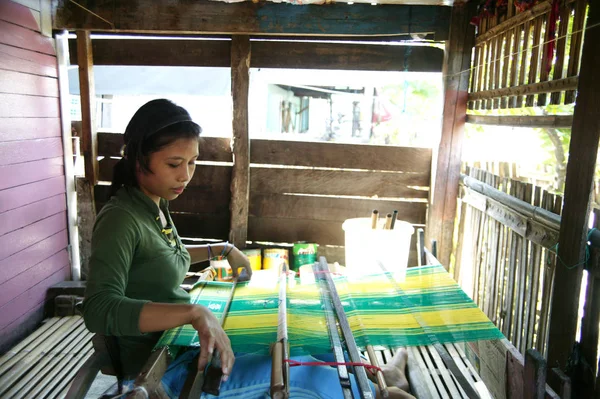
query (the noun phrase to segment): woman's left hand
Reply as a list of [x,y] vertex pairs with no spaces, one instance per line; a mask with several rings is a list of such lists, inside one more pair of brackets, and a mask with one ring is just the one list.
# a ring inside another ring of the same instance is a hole
[[[230,265],[232,269],[233,278],[237,277],[239,281],[245,281],[250,280],[252,275],[252,271],[249,260],[245,254],[237,248],[234,245],[227,255],[227,260]],[[238,269],[243,267],[246,273],[243,273],[238,277]]]

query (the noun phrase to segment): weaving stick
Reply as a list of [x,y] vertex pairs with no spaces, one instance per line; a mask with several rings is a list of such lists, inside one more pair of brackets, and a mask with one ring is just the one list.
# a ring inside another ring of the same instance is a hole
[[[383,398],[388,398],[389,394],[385,380],[385,379],[381,370],[376,370],[376,378]],[[372,365],[379,367],[378,361],[375,355],[375,353],[372,345],[367,345],[366,347],[369,359]],[[386,214],[386,220],[384,228],[386,230],[390,230],[393,222],[392,214]],[[376,229],[377,221],[375,216],[375,220],[372,223],[372,229]],[[377,211],[373,211],[374,214]]]
[[277,338],[277,342],[273,345],[272,350],[271,393],[272,399],[287,399],[289,396],[289,361],[287,321],[287,266],[283,262],[283,267],[280,272],[279,288],[278,323]]
[[392,216],[392,220],[390,229],[394,229],[396,221],[398,214],[398,210],[394,210]]
[[[325,280],[328,291],[335,310],[341,331],[345,341],[350,359],[354,363],[363,363],[351,329],[336,288],[332,278],[328,271],[327,261],[324,257],[320,257],[318,265],[318,271],[317,275],[320,280]],[[358,384],[359,392],[362,399],[374,399],[364,366],[354,366],[356,380]],[[324,303],[328,302],[325,299]]]
[[[315,276],[316,276],[323,305],[326,322],[333,350],[334,359],[336,363],[341,364],[345,362],[345,359],[342,346],[331,303],[328,297],[326,284],[324,280],[317,276],[321,275],[320,270],[319,263],[315,262],[313,265],[313,271]],[[337,369],[344,399],[352,399],[353,397],[348,371],[346,367],[338,364]]]
[[371,218],[371,227],[372,229],[376,229],[377,228],[378,218],[378,209],[377,211],[376,209],[372,211]]
[[386,216],[386,220],[384,229],[386,230],[390,230],[391,228],[393,219],[392,218],[392,214],[388,213]]
[[[377,369],[376,373],[376,377],[380,390],[382,398],[389,398],[389,394],[383,373],[381,369]],[[380,366],[375,353],[374,349],[372,345],[367,345],[367,351],[370,363],[374,366],[379,368]]]

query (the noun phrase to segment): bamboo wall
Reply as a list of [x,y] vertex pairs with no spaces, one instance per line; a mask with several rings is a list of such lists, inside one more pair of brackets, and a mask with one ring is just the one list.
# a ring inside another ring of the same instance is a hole
[[[579,71],[588,0],[565,0],[561,1],[556,28],[556,40],[551,34],[551,26],[554,15],[552,11],[552,0],[543,0],[530,10],[518,13],[513,2],[509,1],[506,13],[502,15],[497,14],[480,20],[473,56],[469,94],[469,109],[485,110],[542,106],[550,104],[574,104]],[[551,51],[555,46],[555,56]]]
[[[432,150],[422,148],[263,140],[251,140],[250,169],[250,195],[248,229],[248,240],[255,242],[290,243],[299,241],[316,242],[330,261],[344,262],[344,235],[342,224],[345,219],[357,217],[369,217],[372,210],[377,208],[382,215],[398,210],[398,218],[407,221],[417,227],[425,227],[432,157]],[[185,192],[170,205],[174,221],[181,235],[188,238],[227,239],[230,226],[230,189],[232,161],[229,139],[206,137],[201,140],[199,163],[193,178]],[[113,165],[117,162],[123,134],[98,133],[98,155],[107,157],[99,162],[99,185],[95,187],[97,211],[105,202]],[[416,265],[415,234],[411,244],[410,265]]]
[[[558,232],[547,228],[543,232],[535,233],[539,226],[533,226],[527,218],[488,198],[475,192],[464,192],[461,198],[459,232],[454,273],[455,278],[465,290],[511,342],[523,353],[529,348],[535,348],[545,355],[547,350],[548,327],[551,292],[555,266],[555,245],[558,241]],[[469,167],[467,174],[517,198],[560,215],[562,198],[532,185],[477,169]]]
[[[454,277],[479,306],[515,346],[523,353],[530,348],[535,348],[546,356],[550,313],[552,308],[551,297],[556,267],[568,267],[555,257],[559,232],[539,225],[489,198],[465,188],[461,197],[460,222],[456,263],[454,270]],[[598,358],[600,311],[600,248],[590,246],[586,256],[585,303],[581,326],[581,347],[591,368],[590,374],[582,378],[600,378]],[[479,169],[467,167],[467,174],[483,182],[524,201],[560,215],[562,206],[562,198],[532,185],[508,177],[500,176]],[[600,209],[594,209],[594,228],[600,228]]]

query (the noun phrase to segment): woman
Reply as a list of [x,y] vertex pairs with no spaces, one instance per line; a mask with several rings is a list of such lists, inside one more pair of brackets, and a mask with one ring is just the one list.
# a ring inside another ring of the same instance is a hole
[[90,331],[118,337],[123,374],[130,380],[138,374],[163,331],[189,323],[197,330],[201,346],[199,366],[203,368],[215,348],[220,351],[225,380],[233,367],[234,358],[229,339],[212,313],[206,307],[189,304],[189,296],[180,286],[191,264],[207,260],[212,252],[226,255],[234,273],[242,266],[250,277],[252,272],[248,260],[242,252],[229,243],[184,247],[169,214],[168,202],[180,196],[192,178],[196,165],[200,127],[194,123],[186,110],[165,99],[151,101],[140,108],[131,119],[125,131],[123,157],[115,166],[110,200],[98,214],[93,231],[90,270],[83,307],[85,323]]

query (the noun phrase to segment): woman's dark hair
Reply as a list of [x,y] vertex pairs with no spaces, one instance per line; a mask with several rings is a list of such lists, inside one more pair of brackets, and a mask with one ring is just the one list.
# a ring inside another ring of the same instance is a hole
[[144,105],[134,114],[125,131],[124,138],[124,147],[122,151],[122,158],[115,166],[113,170],[113,178],[109,194],[110,199],[123,185],[136,187],[138,183],[136,177],[136,165],[139,164],[142,171],[152,173],[149,167],[149,155],[160,150],[178,139],[187,138],[199,138],[201,131],[200,126],[193,122],[188,112],[183,108],[166,99],[157,99],[149,102]]

